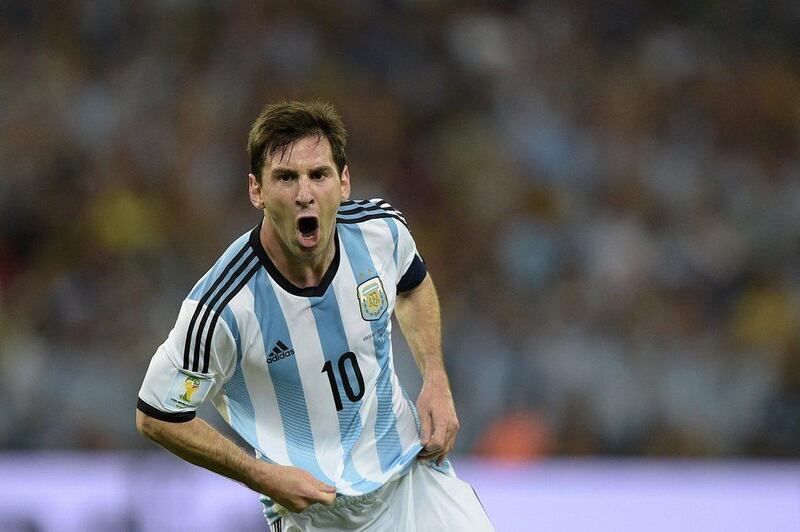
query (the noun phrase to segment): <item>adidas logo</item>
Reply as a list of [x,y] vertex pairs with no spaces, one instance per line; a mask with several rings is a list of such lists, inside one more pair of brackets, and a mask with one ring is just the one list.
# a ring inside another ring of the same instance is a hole
[[267,359],[268,364],[294,355],[295,353],[294,349],[289,347],[281,341],[279,340],[273,348],[269,355]]

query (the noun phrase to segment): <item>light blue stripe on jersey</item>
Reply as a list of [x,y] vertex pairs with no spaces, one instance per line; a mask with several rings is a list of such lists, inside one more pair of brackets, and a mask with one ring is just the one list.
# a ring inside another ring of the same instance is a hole
[[[285,434],[288,457],[294,465],[309,472],[318,479],[331,485],[336,484],[324,474],[317,460],[314,440],[311,430],[308,411],[298,367],[295,357],[287,357],[281,361],[283,368],[280,378],[271,378],[275,392]],[[283,313],[266,270],[262,268],[250,281],[250,287],[254,294],[254,310],[260,326],[265,349],[269,349],[270,336],[281,338],[287,341],[291,338]]]
[[236,321],[235,317],[230,307],[226,305],[221,314],[221,317],[228,327],[234,339],[237,350],[237,359],[241,359],[242,354],[240,333]]
[[[396,463],[396,459],[402,451],[402,447],[397,430],[396,421],[392,403],[392,384],[390,379],[391,371],[389,357],[390,342],[380,332],[387,328],[388,312],[380,320],[370,321],[376,358],[380,369],[376,385],[376,393],[378,406],[375,429],[376,445],[381,466],[383,472],[387,471]],[[357,272],[368,271],[376,271],[360,228],[357,224],[350,224],[347,228],[341,227],[342,243],[345,248],[357,285],[367,280],[366,278],[360,279]]]
[[[325,360],[330,361],[334,369],[334,375],[339,375],[338,366],[338,361],[342,355],[350,350],[334,289],[330,289],[321,297],[313,297],[309,299],[321,344]],[[340,434],[345,436],[340,440],[343,448],[344,466],[342,478],[346,481],[357,486],[360,491],[367,492],[379,488],[380,484],[368,481],[359,474],[353,463],[351,452],[362,431],[360,411],[361,402],[351,402],[344,391],[340,376],[337,380],[337,386],[343,409],[337,412],[339,424]],[[349,383],[358,386],[358,381],[351,368],[345,366]]]
[[398,229],[394,218],[384,218],[384,219],[390,230],[393,240],[393,260],[395,265],[398,270],[397,275],[398,280],[402,277],[405,272],[399,271],[400,266],[398,262]]
[[227,306],[221,314],[222,318],[228,326],[234,337],[237,348],[237,356],[236,365],[232,376],[225,385],[225,392],[228,399],[228,409],[230,426],[252,446],[257,448],[258,444],[255,427],[255,418],[253,405],[243,375],[241,365],[242,355],[240,334],[233,313]]

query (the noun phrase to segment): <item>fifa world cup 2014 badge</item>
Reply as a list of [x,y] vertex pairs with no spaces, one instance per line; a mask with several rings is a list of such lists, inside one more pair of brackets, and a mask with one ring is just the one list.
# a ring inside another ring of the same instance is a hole
[[374,277],[358,285],[357,290],[360,303],[361,314],[363,319],[369,321],[374,321],[380,319],[386,311],[388,307],[388,299],[382,284],[380,277]]
[[191,375],[179,370],[173,379],[164,401],[166,405],[175,408],[180,409],[199,406],[211,389],[213,382],[212,378],[205,376],[199,376]]
[[191,403],[193,394],[200,386],[200,378],[190,376],[185,379],[184,384],[185,388],[185,392],[178,397],[186,402]]

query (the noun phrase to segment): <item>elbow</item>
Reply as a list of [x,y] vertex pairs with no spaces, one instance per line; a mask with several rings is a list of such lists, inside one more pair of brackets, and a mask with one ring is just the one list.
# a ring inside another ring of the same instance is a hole
[[157,420],[145,414],[137,409],[136,414],[136,428],[140,435],[152,440],[155,438],[157,431]]

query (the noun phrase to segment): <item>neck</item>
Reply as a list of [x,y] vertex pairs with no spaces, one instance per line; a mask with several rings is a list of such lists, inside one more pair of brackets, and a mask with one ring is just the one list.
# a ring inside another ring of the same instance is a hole
[[280,273],[290,282],[300,288],[315,287],[320,285],[323,277],[330,266],[335,255],[335,234],[331,234],[322,252],[308,255],[302,255],[294,254],[277,235],[267,219],[263,223],[259,234],[261,243],[268,256]]

